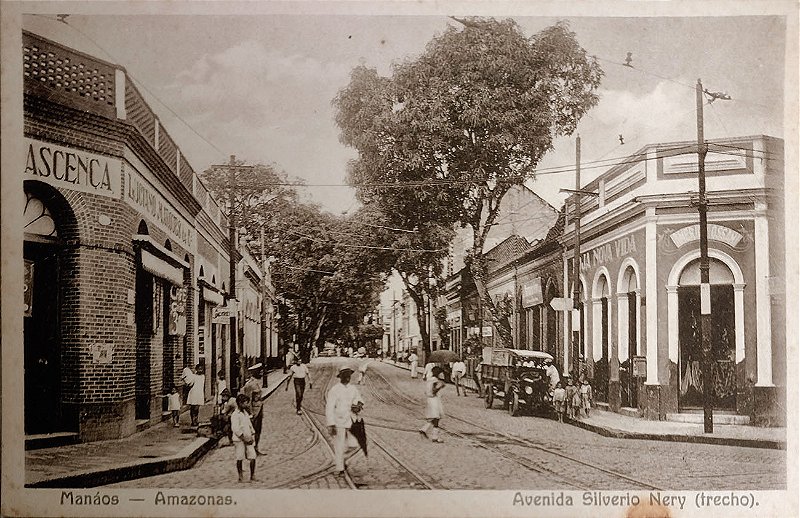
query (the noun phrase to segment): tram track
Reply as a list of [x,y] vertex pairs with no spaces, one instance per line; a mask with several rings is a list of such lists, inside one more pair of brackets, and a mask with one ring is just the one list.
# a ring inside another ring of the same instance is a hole
[[[314,374],[316,378],[327,379],[325,388],[322,393],[322,412],[310,408],[308,403],[303,405],[303,416],[313,428],[326,445],[332,458],[334,454],[333,446],[326,436],[325,429],[320,420],[325,417],[324,409],[327,399],[327,395],[332,383],[336,380],[335,369],[329,372],[327,366],[320,367],[320,372]],[[437,489],[441,488],[433,482],[419,473],[416,469],[400,458],[396,451],[373,433],[368,436],[368,441],[380,450],[390,461],[397,468],[408,475],[412,480],[413,487],[421,487],[425,489]],[[290,483],[294,487],[309,483],[319,478],[324,477],[333,472],[333,466],[326,467],[311,473]],[[357,480],[346,467],[345,472],[345,478],[350,489],[364,489],[369,487],[369,482]],[[358,449],[346,456],[346,462],[359,453]],[[373,426],[396,429],[390,426],[374,424],[370,422],[369,427]]]
[[[516,445],[535,450],[539,452],[557,457],[561,462],[566,461],[601,473],[605,475],[648,490],[663,490],[650,483],[638,480],[600,465],[586,461],[522,438],[503,432],[492,429],[448,412],[447,418],[468,426],[472,427]],[[454,430],[451,426],[439,426],[447,433],[471,442],[483,448],[498,454],[507,459],[535,472],[557,477],[567,484],[577,489],[588,489],[583,481],[537,464],[529,458],[507,451],[484,439]],[[377,374],[391,391],[401,400],[408,404],[397,402],[399,406],[417,415],[422,402],[397,389],[383,374],[374,369],[370,372]],[[412,404],[413,408],[407,405]]]

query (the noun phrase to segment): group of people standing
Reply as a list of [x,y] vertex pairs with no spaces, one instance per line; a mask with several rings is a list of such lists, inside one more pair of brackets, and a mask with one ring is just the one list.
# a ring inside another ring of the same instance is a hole
[[586,378],[585,373],[581,373],[579,381],[575,383],[572,376],[565,373],[562,381],[557,368],[549,358],[545,362],[545,374],[549,380],[549,388],[552,395],[552,402],[559,421],[563,422],[565,416],[569,419],[575,419],[583,413],[588,417],[593,401],[592,387]]

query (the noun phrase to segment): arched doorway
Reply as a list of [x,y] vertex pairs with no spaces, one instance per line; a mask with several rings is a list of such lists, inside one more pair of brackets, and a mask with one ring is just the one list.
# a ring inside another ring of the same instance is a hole
[[64,395],[62,349],[62,290],[71,289],[74,281],[69,272],[72,264],[64,251],[64,242],[71,237],[68,233],[76,229],[74,216],[67,202],[55,189],[35,181],[25,181],[24,188],[26,200],[23,214],[24,234],[23,258],[24,262],[24,397],[25,433],[29,435],[67,431],[75,425],[67,421],[62,404]]
[[610,352],[610,331],[609,327],[610,309],[609,304],[610,290],[607,276],[602,272],[596,279],[593,294],[593,331],[594,357],[597,358],[594,365],[594,380],[593,387],[595,400],[608,403]]
[[633,358],[639,354],[639,289],[637,272],[631,264],[624,267],[619,279],[617,292],[618,300],[618,307],[620,372],[621,406],[632,408],[638,407],[638,381],[633,375]]
[[554,281],[549,279],[547,285],[542,312],[543,312],[542,319],[544,323],[543,327],[542,340],[543,350],[553,356],[556,365],[563,365],[563,355],[561,347],[558,346],[560,342],[558,335],[558,330],[560,325],[558,312],[552,308],[550,304],[553,299],[559,297],[558,290]]
[[[723,410],[736,410],[736,386],[735,371],[736,349],[736,326],[734,284],[734,275],[726,264],[716,258],[709,258],[709,276],[711,287],[711,316],[712,396],[713,408]],[[687,263],[680,274],[678,285],[678,352],[679,394],[678,401],[680,410],[690,410],[703,408],[703,385],[705,381],[702,376],[700,328],[700,287],[699,258]]]

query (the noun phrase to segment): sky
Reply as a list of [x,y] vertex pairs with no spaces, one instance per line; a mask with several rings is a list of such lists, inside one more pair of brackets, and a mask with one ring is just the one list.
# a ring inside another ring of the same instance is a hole
[[[196,171],[227,161],[230,154],[249,163],[271,164],[311,184],[345,184],[346,164],[357,155],[339,142],[331,100],[348,82],[351,69],[360,64],[376,68],[381,75],[390,75],[392,63],[417,57],[432,38],[456,23],[443,14],[403,15],[225,14],[225,1],[215,4],[217,14],[185,15],[70,14],[64,25],[51,14],[24,14],[22,28],[125,67]],[[707,90],[727,92],[733,100],[716,102],[705,108],[705,138],[761,134],[783,137],[785,21],[779,16],[645,17],[584,17],[567,15],[558,17],[512,16],[528,36],[559,20],[567,20],[582,46],[599,60],[606,74],[599,90],[600,101],[579,124],[583,163],[629,155],[647,144],[696,139],[695,84],[699,78]],[[304,197],[336,215],[358,207],[351,187],[304,187]],[[574,187],[574,172],[540,175],[527,185],[558,209],[564,199],[558,189]],[[575,135],[557,139],[553,150],[540,162],[540,169],[575,165]],[[584,167],[583,184],[606,169]],[[620,65],[631,51],[633,69]],[[70,13],[67,3],[57,12]]]

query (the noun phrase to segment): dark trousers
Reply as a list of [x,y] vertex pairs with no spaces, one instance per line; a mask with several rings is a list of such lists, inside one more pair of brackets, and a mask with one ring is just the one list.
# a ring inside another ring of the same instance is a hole
[[199,412],[200,406],[198,405],[190,405],[190,410],[191,426],[198,426],[199,422]]
[[296,410],[300,412],[305,388],[305,378],[294,378],[293,380],[294,384],[296,401]]
[[259,440],[261,434],[263,418],[263,408],[260,407],[256,413],[251,419],[255,433],[254,436],[255,446],[257,449]]

